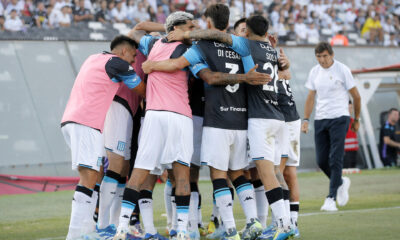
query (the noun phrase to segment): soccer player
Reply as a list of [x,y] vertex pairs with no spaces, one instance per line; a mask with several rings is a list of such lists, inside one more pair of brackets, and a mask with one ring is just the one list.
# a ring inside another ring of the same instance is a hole
[[103,132],[106,115],[114,97],[122,82],[139,94],[144,96],[145,92],[145,85],[134,71],[131,65],[134,61],[136,53],[136,43],[126,36],[118,36],[110,43],[111,53],[106,52],[92,55],[84,62],[76,79],[61,122],[61,130],[64,136],[66,142],[71,149],[72,159],[72,169],[78,170],[80,178],[79,182],[75,190],[72,202],[71,216],[67,239],[74,239],[93,230],[88,227],[92,220],[96,202],[92,198],[93,192],[102,162],[104,143]]
[[[177,207],[178,229],[176,239],[186,239],[186,234],[188,219],[188,211],[190,200],[189,167],[193,149],[193,130],[191,110],[188,101],[187,71],[179,71],[174,73],[155,72],[148,75],[146,98],[146,114],[134,168],[124,193],[119,223],[114,239],[126,239],[129,231],[129,218],[139,199],[141,186],[151,171],[161,173],[166,165],[172,165],[176,186],[176,194],[175,199]],[[129,34],[139,45],[141,52],[151,60],[163,60],[178,57],[186,51],[186,46],[179,42],[168,43],[165,39],[157,39],[149,35],[145,36],[145,32],[134,29]],[[184,31],[193,29],[193,15],[183,12],[174,12],[166,19],[166,31],[169,32],[179,27]]]
[[350,179],[347,177],[342,177],[343,160],[345,139],[350,120],[348,107],[349,97],[349,92],[354,101],[354,110],[355,118],[352,127],[353,132],[358,130],[361,105],[361,99],[350,70],[347,66],[334,59],[334,53],[332,48],[329,43],[321,42],[315,48],[315,54],[318,64],[311,69],[305,87],[309,89],[304,111],[304,120],[302,126],[302,131],[308,133],[308,122],[316,100],[315,129],[315,140],[317,163],[321,169],[330,180],[329,193],[321,207],[321,211],[337,211],[336,200],[339,206],[343,206],[347,204],[349,197],[348,191],[350,186]]
[[[268,200],[276,220],[277,228],[273,235],[273,239],[283,239],[287,238],[292,234],[290,220],[284,202],[282,189],[274,171],[274,162],[279,161],[276,165],[280,164],[280,155],[276,156],[275,149],[282,140],[282,129],[284,126],[284,117],[278,106],[276,90],[275,84],[278,77],[278,69],[285,70],[290,66],[288,60],[281,49],[281,55],[278,62],[277,51],[269,44],[267,34],[269,23],[264,17],[256,15],[246,19],[247,34],[248,39],[213,30],[197,30],[190,32],[175,31],[168,36],[169,40],[190,39],[199,39],[216,40],[225,43],[242,56],[245,71],[249,71],[256,64],[258,72],[262,72],[271,74],[272,81],[262,86],[247,86],[248,98],[248,135],[250,147],[250,154],[253,161],[255,161],[257,169],[266,192],[266,196]],[[258,239],[270,239],[272,231],[265,231]]]
[[[246,86],[241,79],[245,77],[241,57],[222,43],[211,41],[199,41],[196,45],[192,46],[182,57],[175,60],[159,62],[146,61],[143,65],[143,70],[148,73],[154,70],[173,71],[190,65],[193,73],[206,81],[205,90],[205,105],[203,135],[201,150],[201,160],[210,167],[211,177],[213,184],[216,203],[225,228],[225,239],[235,239],[239,238],[234,220],[232,208],[232,198],[226,178],[228,169],[230,170],[229,176],[235,187],[246,216],[247,230],[243,237],[247,239],[253,239],[261,233],[262,227],[258,221],[254,197],[254,191],[251,184],[243,175],[243,169],[248,164],[246,155],[247,145],[247,111]],[[229,8],[222,4],[214,4],[207,8],[205,15],[207,19],[208,28],[218,31],[225,32],[228,26],[229,14]],[[259,84],[267,83],[270,75],[253,72],[255,68],[248,72],[249,77],[254,74],[264,78]],[[221,72],[227,73],[222,76]]]

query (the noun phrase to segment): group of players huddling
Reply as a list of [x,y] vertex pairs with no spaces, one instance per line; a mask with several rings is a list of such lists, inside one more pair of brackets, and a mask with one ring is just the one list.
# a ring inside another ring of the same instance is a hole
[[[201,196],[198,190],[199,169],[203,165],[208,165],[213,188],[214,208],[208,228],[208,239],[254,240],[285,239],[299,235],[297,220],[299,208],[299,193],[295,169],[299,164],[300,121],[289,85],[290,76],[288,59],[281,48],[278,58],[275,38],[268,35],[268,21],[260,15],[239,20],[234,27],[235,35],[226,33],[229,21],[229,8],[222,4],[213,4],[205,10],[208,30],[195,29],[192,15],[185,12],[175,12],[168,16],[165,25],[149,22],[140,23],[125,36],[117,36],[111,43],[111,51],[92,55],[83,64],[74,84],[62,121],[62,132],[72,152],[72,168],[78,170],[80,179],[73,196],[71,216],[67,239],[166,239],[154,228],[152,200],[152,191],[158,176],[167,168],[168,178],[164,193],[170,238],[180,240],[188,239],[197,240],[205,233],[201,219]],[[138,150],[131,175],[127,183],[133,120],[142,98],[145,99],[145,116],[140,130]],[[233,210],[234,187],[246,218],[246,226],[240,233],[236,228]],[[169,35],[165,37],[157,37],[147,33],[165,32]],[[271,224],[267,226],[268,205],[272,212]],[[103,160],[107,155],[108,165],[103,178]],[[97,225],[92,219],[98,201]],[[139,209],[142,216],[143,232],[138,217]]]

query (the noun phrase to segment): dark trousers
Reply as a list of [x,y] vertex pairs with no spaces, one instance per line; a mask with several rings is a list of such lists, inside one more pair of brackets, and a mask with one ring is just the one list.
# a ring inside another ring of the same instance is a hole
[[345,137],[349,126],[350,118],[347,116],[343,116],[338,118],[333,119],[329,119],[315,120],[314,124],[315,126],[315,143],[317,159],[317,163],[321,169],[330,180],[329,195],[327,196],[336,199],[336,195],[338,187],[342,184],[342,171],[343,165],[344,149]]
[[344,155],[343,169],[344,168],[355,168],[357,164],[358,156],[358,151],[346,151]]

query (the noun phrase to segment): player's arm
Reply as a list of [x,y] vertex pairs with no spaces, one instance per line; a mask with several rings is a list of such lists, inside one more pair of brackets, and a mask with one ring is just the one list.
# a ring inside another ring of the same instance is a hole
[[113,57],[105,64],[105,69],[107,74],[113,82],[121,82],[127,86],[130,89],[139,95],[145,98],[146,89],[146,85],[142,80],[136,73],[131,65],[127,62],[118,57]]
[[271,79],[270,75],[262,73],[256,72],[258,65],[255,65],[250,71],[245,74],[232,74],[219,72],[215,72],[207,68],[201,70],[196,74],[209,85],[226,85],[240,83],[247,83],[253,85],[263,85],[268,83]]
[[291,73],[289,69],[285,70],[279,70],[278,73],[278,78],[281,79],[290,80],[291,78]]
[[212,40],[228,44],[230,47],[232,44],[232,38],[230,34],[226,33],[216,30],[205,29],[205,30],[201,29],[190,31],[186,31],[186,32],[180,29],[175,29],[175,30],[169,33],[167,37],[169,41],[181,41],[190,39],[199,40]]
[[385,144],[391,146],[391,147],[395,147],[400,148],[400,143],[396,142],[392,140],[391,140],[389,136],[384,136],[383,139]]
[[151,32],[164,32],[165,30],[164,25],[159,23],[151,22],[139,22],[133,29],[132,28],[128,34],[128,36],[134,40],[135,42],[140,43],[142,37]]
[[152,61],[148,60],[146,61],[142,64],[142,68],[145,74],[148,74],[155,71],[170,72],[174,72],[183,69],[191,64],[182,56],[180,57],[175,59],[171,59],[160,61]]
[[354,111],[354,119],[355,119],[351,127],[352,131],[356,132],[357,131],[359,127],[359,123],[361,106],[361,97],[356,87],[354,87],[350,89],[349,92],[353,99]]
[[309,92],[305,103],[304,112],[304,116],[305,122],[304,120],[301,128],[302,132],[307,133],[308,133],[308,127],[309,119],[310,117],[314,106],[315,100],[316,91],[314,90],[309,90]]

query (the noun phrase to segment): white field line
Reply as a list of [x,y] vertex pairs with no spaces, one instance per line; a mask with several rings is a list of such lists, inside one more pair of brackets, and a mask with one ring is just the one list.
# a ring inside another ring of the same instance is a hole
[[[370,212],[377,211],[387,210],[400,209],[400,206],[393,206],[395,207],[377,208],[360,209],[354,210],[348,210],[333,212],[325,212],[319,211],[321,212],[315,212],[299,214],[299,217],[305,217],[319,215],[329,215],[354,213]],[[46,238],[41,238],[37,240],[56,240],[63,239],[66,237],[64,236],[58,236],[60,237]],[[238,219],[234,221],[239,223],[247,221],[244,219]],[[164,230],[166,228],[164,227],[156,227],[156,229],[160,230]],[[165,213],[160,215],[163,217],[166,216]]]

